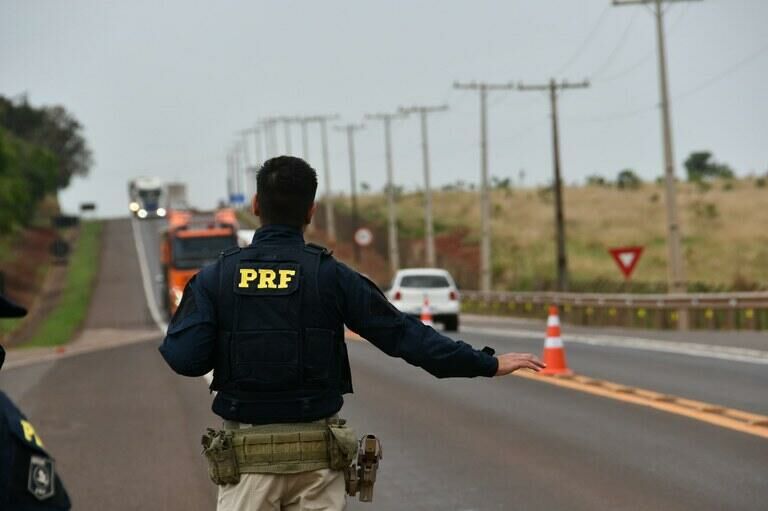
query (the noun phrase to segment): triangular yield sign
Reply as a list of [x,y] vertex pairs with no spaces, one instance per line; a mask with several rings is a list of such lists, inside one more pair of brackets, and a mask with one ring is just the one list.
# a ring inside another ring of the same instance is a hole
[[608,250],[616,262],[627,280],[631,275],[638,262],[643,251],[643,247],[639,246],[632,246],[628,247],[621,247],[610,249]]

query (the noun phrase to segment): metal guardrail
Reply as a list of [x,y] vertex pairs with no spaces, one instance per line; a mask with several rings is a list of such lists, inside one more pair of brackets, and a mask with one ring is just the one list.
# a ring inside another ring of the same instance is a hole
[[[698,293],[670,294],[618,294],[546,292],[462,291],[463,307],[466,311],[505,315],[542,317],[548,305],[558,305],[565,320],[577,324],[664,328],[745,329],[753,330],[768,329],[768,292]],[[680,323],[681,311],[688,320],[688,326]]]

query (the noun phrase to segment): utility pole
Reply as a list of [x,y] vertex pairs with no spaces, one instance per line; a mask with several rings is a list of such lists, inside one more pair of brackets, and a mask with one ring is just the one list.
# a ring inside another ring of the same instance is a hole
[[406,108],[400,107],[399,112],[405,115],[416,113],[420,114],[422,142],[422,150],[423,168],[425,184],[425,228],[426,262],[427,266],[432,267],[436,267],[436,259],[434,235],[434,228],[430,174],[427,123],[427,115],[434,112],[447,111],[448,105],[441,105],[439,106],[414,106]]
[[471,90],[477,90],[480,94],[480,130],[481,184],[480,188],[481,208],[481,247],[480,270],[480,290],[486,292],[490,291],[492,287],[491,248],[491,211],[490,196],[488,186],[489,179],[488,170],[487,115],[487,92],[494,90],[510,90],[516,88],[512,82],[500,83],[474,82],[464,83],[454,82],[454,89]]
[[[248,167],[246,173],[246,181],[245,192],[249,201],[256,189],[255,179],[256,174],[261,163],[260,138],[260,128],[249,128],[251,129],[240,130],[243,137],[243,143],[245,144],[247,153],[248,135],[253,134],[255,143],[255,160],[253,165]],[[251,176],[249,178],[249,172]]]
[[[696,1],[701,0],[613,0],[613,6],[640,5],[653,4],[656,23],[657,39],[661,119],[663,143],[663,152],[665,176],[665,196],[668,230],[668,287],[670,292],[677,293],[683,293],[687,291],[687,287],[681,240],[681,232],[677,208],[674,160],[668,85],[668,71],[667,67],[663,17],[663,4]],[[682,309],[678,312],[679,316],[678,326],[682,330],[686,330],[689,324],[687,310]]]
[[226,184],[227,194],[226,203],[229,204],[233,191],[233,185],[234,187],[233,178],[233,166],[234,168],[233,161],[232,151],[230,150],[227,154],[226,158],[227,170],[227,175]]
[[278,152],[277,136],[276,132],[277,122],[281,119],[278,117],[269,117],[261,120],[261,123],[264,129],[265,139],[265,145],[267,154],[267,158],[271,158],[277,156]]
[[585,88],[589,87],[589,82],[570,83],[564,80],[558,84],[553,77],[548,84],[532,85],[519,84],[518,89],[522,91],[549,91],[551,106],[552,138],[553,142],[554,191],[555,199],[555,222],[557,285],[558,291],[566,291],[568,287],[568,277],[564,212],[562,194],[562,178],[560,152],[558,118],[557,104],[558,90],[568,89]]
[[302,158],[306,161],[309,157],[308,134],[308,125],[309,119],[305,117],[297,118],[300,124],[302,137]]
[[[357,191],[354,144],[354,132],[365,128],[362,124],[351,124],[335,127],[339,131],[345,131],[347,136],[351,184],[351,198],[352,212],[353,234],[360,227],[357,200]],[[356,264],[360,264],[360,248],[353,238],[354,260]]]
[[388,250],[391,270],[393,274],[399,270],[400,266],[395,198],[395,190],[393,170],[391,140],[391,120],[402,118],[402,113],[379,113],[375,114],[367,114],[365,117],[370,120],[381,120],[384,126],[385,156],[386,161],[387,183],[388,235]]
[[284,126],[285,144],[285,155],[292,155],[291,130],[291,123],[293,119],[286,117],[282,117],[280,120],[282,121]]
[[330,166],[327,136],[327,121],[338,119],[338,115],[321,115],[306,117],[307,122],[318,122],[320,126],[321,142],[324,168],[325,194],[326,229],[329,243],[332,245],[336,243],[337,238],[335,224],[335,219],[332,201],[332,193],[330,173]]

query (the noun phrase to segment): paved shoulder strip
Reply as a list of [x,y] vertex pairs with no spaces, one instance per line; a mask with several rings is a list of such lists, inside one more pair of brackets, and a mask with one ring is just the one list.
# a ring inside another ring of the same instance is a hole
[[[577,343],[581,344],[670,353],[698,357],[768,365],[768,351],[734,347],[671,341],[663,341],[633,337],[611,336],[597,334],[591,335],[567,334],[562,337],[566,343]],[[485,327],[464,327],[461,331],[465,333],[481,334],[506,338],[532,339],[537,337],[537,333],[531,330],[517,329],[508,329]]]

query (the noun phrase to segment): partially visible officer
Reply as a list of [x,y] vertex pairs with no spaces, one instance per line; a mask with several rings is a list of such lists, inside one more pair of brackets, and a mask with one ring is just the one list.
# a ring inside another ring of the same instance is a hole
[[[6,394],[0,391],[0,511],[56,511],[69,510],[71,506],[69,498],[60,479],[55,471],[54,461],[45,450],[42,441],[32,425]],[[27,311],[0,295],[0,318],[23,317]],[[5,358],[5,350],[0,345],[0,368]]]
[[455,341],[395,309],[373,282],[333,258],[328,250],[304,241],[303,232],[315,213],[316,173],[304,160],[283,155],[266,161],[257,174],[257,193],[253,200],[253,211],[263,222],[249,247],[225,250],[217,262],[203,268],[189,283],[160,350],[168,365],[180,375],[197,377],[213,370],[211,390],[217,392],[211,409],[224,420],[224,430],[210,433],[206,445],[217,445],[209,459],[209,474],[219,485],[218,510],[343,510],[346,504],[343,465],[334,460],[334,442],[345,447],[333,426],[344,401],[341,395],[352,392],[351,372],[344,337],[345,324],[384,352],[419,367],[439,378],[505,375],[523,367],[537,371],[544,366],[534,355],[512,353],[495,357],[491,348],[476,350],[462,341]]

